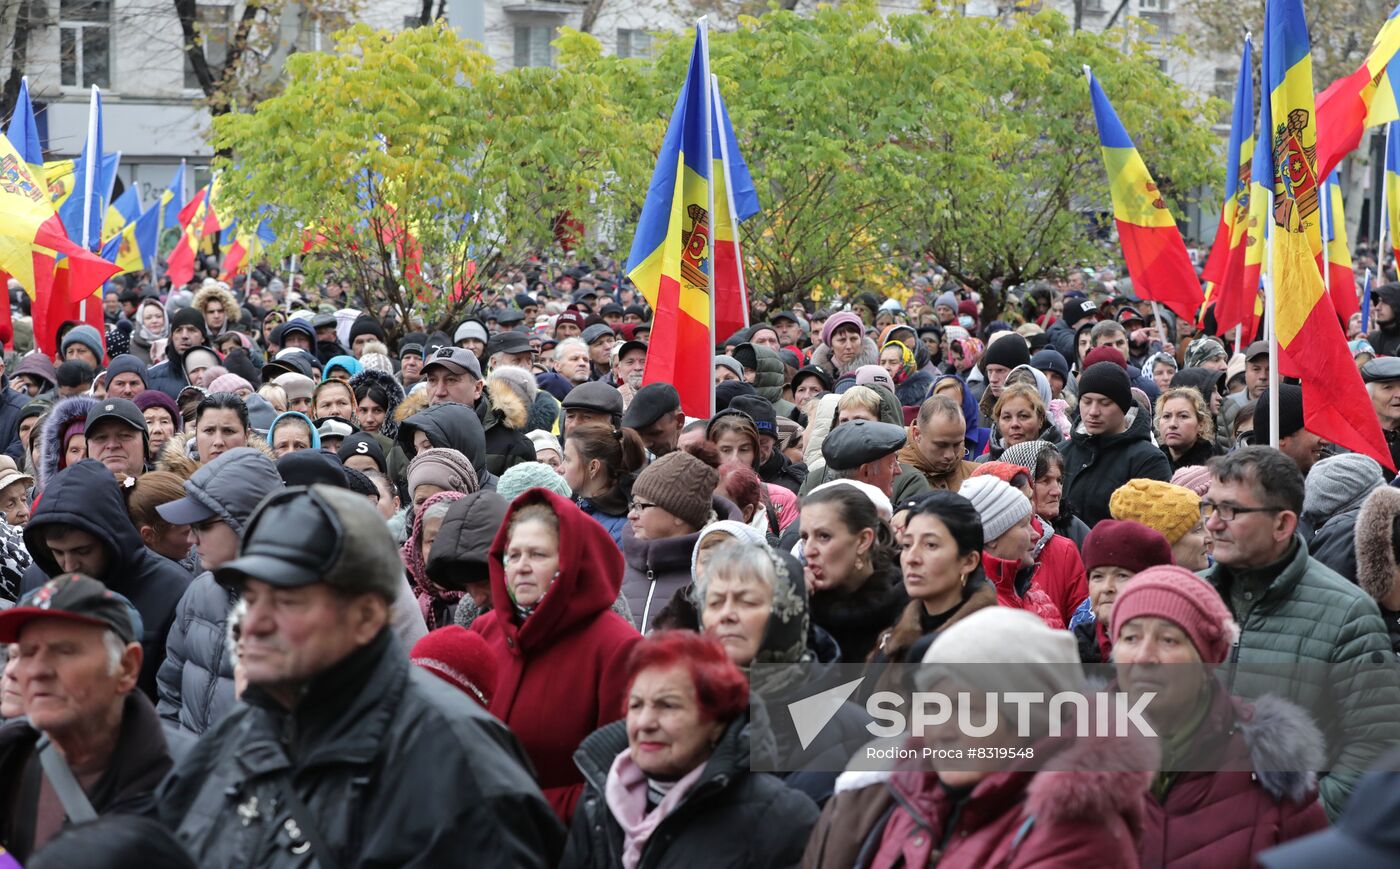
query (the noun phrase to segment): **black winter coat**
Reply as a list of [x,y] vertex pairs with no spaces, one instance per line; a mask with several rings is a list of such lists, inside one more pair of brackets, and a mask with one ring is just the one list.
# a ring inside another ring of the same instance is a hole
[[1358,574],[1355,544],[1356,527],[1363,499],[1358,501],[1350,509],[1331,515],[1316,529],[1308,543],[1308,548],[1311,556],[1353,583],[1357,582]]
[[93,534],[100,542],[106,555],[107,570],[98,578],[111,590],[128,597],[142,618],[142,641],[144,655],[138,684],[151,700],[156,700],[156,672],[166,656],[166,639],[174,620],[177,605],[192,578],[180,565],[146,548],[130,520],[112,472],[96,460],[86,459],[59,471],[48,484],[24,532],[24,541],[34,561],[24,575],[22,591],[28,592],[62,572],[45,541],[46,529],[61,524]]
[[798,494],[807,476],[807,467],[805,463],[793,463],[781,450],[774,448],[768,461],[759,466],[758,473],[763,482],[778,485]]
[[1170,463],[1160,450],[1150,441],[1148,415],[1135,406],[1129,413],[1125,432],[1109,435],[1089,435],[1080,423],[1073,432],[1069,441],[1060,444],[1058,448],[1065,460],[1063,506],[1091,527],[1110,516],[1108,501],[1115,490],[1131,479],[1144,478],[1169,482],[1172,475]]
[[1195,444],[1182,455],[1180,459],[1173,459],[1172,454],[1166,446],[1159,448],[1167,459],[1173,475],[1179,468],[1204,465],[1213,457],[1220,453],[1213,441],[1199,437]]
[[456,402],[444,402],[423,409],[400,423],[397,437],[398,445],[410,461],[417,453],[413,443],[415,432],[421,429],[434,447],[456,449],[468,458],[476,471],[481,488],[494,490],[497,477],[488,468],[485,431],[475,409]]
[[[119,735],[108,767],[94,785],[85,792],[98,815],[116,814],[149,816],[155,813],[154,792],[171,767],[171,753],[157,716],[149,700],[139,692],[132,692],[124,699]],[[23,718],[10,721],[0,728],[0,842],[16,860],[27,861],[33,846],[34,813],[39,797],[42,769],[34,748],[41,734]]]
[[27,395],[11,388],[5,384],[0,384],[3,393],[0,393],[0,451],[12,458],[21,469],[25,466],[24,448],[18,433],[21,409],[31,400]]
[[289,713],[254,685],[244,695],[245,703],[212,728],[169,776],[158,791],[159,817],[204,869],[235,867],[278,869],[325,867],[295,828],[283,794],[293,786],[340,867],[437,867],[455,865],[469,855],[487,865],[530,867],[554,866],[560,851],[562,831],[532,779],[527,761],[510,732],[458,689],[410,665],[387,627],[377,638],[318,676],[305,689],[296,710]]
[[[819,810],[810,799],[769,774],[750,772],[749,726],[746,714],[733,721],[722,735],[699,778],[685,798],[659,823],[643,847],[638,869],[659,869],[663,867],[781,867],[798,865]],[[616,757],[628,747],[625,722],[619,721],[601,728],[586,739],[573,756],[587,783],[574,815],[560,869],[612,869],[621,865],[625,838],[604,797],[607,776]]]

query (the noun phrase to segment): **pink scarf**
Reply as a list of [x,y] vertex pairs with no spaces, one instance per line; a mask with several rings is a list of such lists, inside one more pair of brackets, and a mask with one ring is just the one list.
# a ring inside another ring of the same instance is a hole
[[422,533],[421,515],[427,507],[441,501],[456,501],[466,496],[460,492],[449,491],[437,493],[427,499],[413,515],[411,532],[399,552],[408,572],[412,588],[429,631],[442,626],[435,624],[433,613],[433,601],[440,600],[455,606],[466,593],[462,591],[454,591],[442,588],[428,577],[421,551]]
[[700,778],[707,764],[701,763],[679,780],[653,810],[647,812],[648,782],[645,774],[630,757],[630,749],[624,749],[615,759],[609,771],[605,785],[605,800],[613,816],[623,831],[624,843],[622,862],[624,869],[637,869],[646,843],[664,818],[681,803]]

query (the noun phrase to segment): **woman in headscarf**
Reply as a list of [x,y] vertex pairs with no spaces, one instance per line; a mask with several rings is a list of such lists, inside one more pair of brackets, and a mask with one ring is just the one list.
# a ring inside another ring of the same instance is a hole
[[153,351],[153,344],[166,341],[169,336],[169,327],[164,308],[158,299],[148,298],[142,300],[138,306],[135,321],[135,328],[131,337],[129,352],[140,359],[148,366],[156,364],[163,360],[163,355]]
[[426,499],[418,510],[413,513],[412,528],[400,551],[416,598],[428,631],[453,624],[455,609],[465,595],[465,591],[447,589],[432,580],[426,569],[426,564],[434,542],[452,503],[464,497],[467,493],[456,491],[442,491]]

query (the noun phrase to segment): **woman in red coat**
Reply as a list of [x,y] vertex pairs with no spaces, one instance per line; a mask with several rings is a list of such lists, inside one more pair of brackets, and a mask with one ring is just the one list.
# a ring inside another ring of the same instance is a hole
[[619,593],[624,566],[621,553],[606,531],[568,499],[538,487],[517,496],[491,546],[489,563],[493,609],[474,621],[471,629],[481,634],[496,656],[497,683],[488,711],[509,725],[532,761],[543,793],[563,823],[568,824],[585,783],[572,757],[585,737],[604,725],[623,718],[625,710],[625,662],[631,646],[641,638],[629,622],[610,610]]
[[1112,608],[1113,656],[1121,686],[1132,694],[1139,683],[1155,695],[1144,714],[1162,738],[1161,769],[1143,800],[1143,832],[1139,849],[1142,866],[1193,869],[1255,865],[1255,855],[1272,846],[1326,827],[1327,817],[1317,799],[1315,771],[1326,764],[1322,735],[1305,712],[1289,703],[1266,695],[1246,704],[1230,697],[1210,671],[1224,661],[1238,632],[1228,610],[1213,587],[1185,568],[1159,565],[1140,572],[1122,589]]

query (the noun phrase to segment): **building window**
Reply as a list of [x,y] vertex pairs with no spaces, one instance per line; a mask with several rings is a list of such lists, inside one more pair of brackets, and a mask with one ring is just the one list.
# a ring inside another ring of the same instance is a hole
[[88,87],[94,84],[104,88],[110,87],[111,59],[111,0],[60,0],[60,59],[61,85],[72,87]]
[[[232,6],[197,4],[195,28],[197,40],[213,75],[218,79],[226,62],[232,24]],[[184,86],[189,89],[199,90],[202,86],[195,74],[187,54],[184,58]]]
[[620,58],[630,58],[649,57],[652,53],[653,42],[651,33],[646,31],[629,29],[618,29],[617,34],[616,56]]
[[554,63],[554,51],[550,44],[556,37],[555,27],[549,26],[536,26],[516,25],[514,29],[514,64],[515,68],[534,67],[552,67]]
[[1167,0],[1138,0],[1138,7],[1140,11],[1152,13],[1166,11]]

